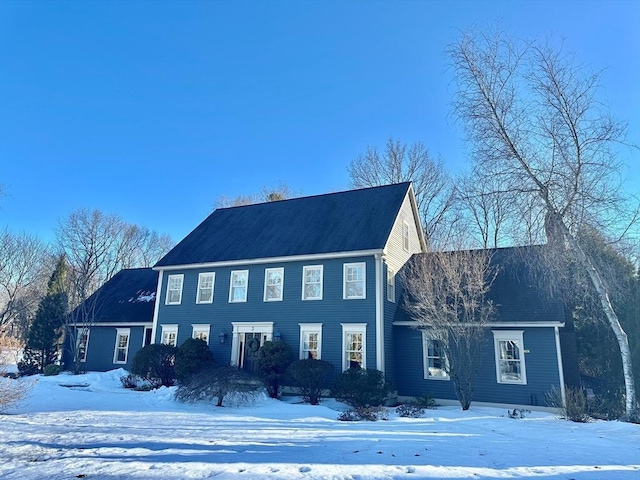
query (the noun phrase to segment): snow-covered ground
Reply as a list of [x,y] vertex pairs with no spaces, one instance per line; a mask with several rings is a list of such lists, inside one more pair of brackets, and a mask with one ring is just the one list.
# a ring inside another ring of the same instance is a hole
[[330,400],[317,407],[262,398],[253,405],[235,408],[180,404],[172,400],[172,389],[163,388],[152,392],[138,392],[122,389],[119,380],[123,370],[74,376],[39,377],[27,400],[0,418],[0,479],[179,479],[196,478],[373,479],[466,478],[481,479],[640,479],[640,426],[616,422],[572,423],[558,420],[548,413],[530,413],[523,419],[509,419],[505,410],[472,407],[467,413],[453,406],[429,410],[422,419],[404,419],[392,414],[389,421],[367,422],[340,422],[335,419],[343,406]]

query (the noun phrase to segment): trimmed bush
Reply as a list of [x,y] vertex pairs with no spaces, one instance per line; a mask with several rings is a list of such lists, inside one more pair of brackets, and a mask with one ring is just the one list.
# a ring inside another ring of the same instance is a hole
[[388,399],[392,391],[392,386],[381,371],[373,369],[350,368],[337,377],[334,383],[332,390],[333,396],[338,400],[346,403],[354,408],[365,407],[375,407],[383,405]]
[[285,343],[281,341],[272,342],[267,340],[258,352],[257,370],[263,380],[268,395],[272,398],[279,398],[280,390],[284,382],[285,375],[289,366],[293,360],[293,353],[290,347]]
[[396,412],[400,417],[409,418],[419,418],[423,416],[425,411],[422,407],[415,404],[404,404],[396,407]]
[[214,360],[213,355],[208,345],[204,340],[189,338],[177,349],[175,360],[175,378],[180,384],[188,381],[190,377],[199,372],[213,367]]
[[175,375],[174,368],[175,358],[177,349],[173,346],[162,344],[151,344],[144,347],[137,352],[132,362],[131,369],[131,374],[136,375],[146,380],[155,385],[162,386],[173,386]]
[[381,406],[375,407],[361,407],[350,409],[340,414],[337,419],[340,421],[358,421],[363,420],[367,421],[388,420],[389,417],[387,409]]
[[43,375],[46,376],[55,376],[60,374],[61,370],[61,369],[60,365],[54,364],[48,364],[50,365],[45,366],[43,371]]
[[328,382],[334,371],[334,366],[330,363],[322,360],[312,359],[295,360],[290,366],[288,372],[292,385],[299,388],[304,401],[313,405],[317,405],[321,397],[322,391],[328,387]]
[[255,380],[245,372],[235,367],[223,366],[210,370],[205,370],[194,376],[185,383],[179,386],[175,395],[176,400],[192,403],[197,402],[215,402],[217,407],[221,407],[225,398],[232,397],[235,404],[247,403],[256,397],[261,387]]

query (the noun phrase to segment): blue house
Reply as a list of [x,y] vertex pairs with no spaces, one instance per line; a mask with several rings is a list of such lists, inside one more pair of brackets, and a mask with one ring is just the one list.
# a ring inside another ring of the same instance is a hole
[[[111,320],[91,326],[86,351],[86,369],[106,369],[128,364],[136,351],[149,341],[177,345],[192,337],[207,341],[217,363],[235,365],[249,371],[255,369],[258,349],[268,340],[282,340],[290,345],[301,358],[318,358],[332,363],[339,372],[355,365],[382,370],[393,381],[400,397],[428,394],[442,400],[455,400],[453,386],[438,368],[442,361],[427,333],[420,330],[402,307],[402,286],[395,276],[413,256],[427,253],[411,183],[390,185],[216,210],[159,261],[148,276],[155,275],[155,302],[145,318],[130,317],[131,327]],[[521,284],[517,274],[513,278],[503,275],[493,290],[500,317],[491,325],[490,338],[475,401],[495,404],[540,405],[551,387],[562,388],[565,383],[560,330],[566,328],[561,302]],[[519,375],[504,375],[506,365],[518,370]],[[131,275],[130,291],[136,285],[131,270],[119,275]],[[109,291],[117,276],[101,289]],[[501,262],[506,255],[503,251],[494,257]],[[124,358],[120,353],[126,344],[129,348]],[[517,269],[505,269],[510,276]]]

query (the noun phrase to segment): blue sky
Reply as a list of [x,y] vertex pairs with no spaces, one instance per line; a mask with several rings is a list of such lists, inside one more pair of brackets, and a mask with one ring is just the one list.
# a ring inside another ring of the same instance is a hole
[[[23,1],[0,0],[0,180],[7,192],[0,202],[0,226],[35,233],[48,241],[58,220],[77,207],[96,208],[181,239],[210,212],[217,197],[251,193],[281,182],[306,195],[349,188],[346,165],[369,145],[383,145],[390,135],[409,142],[421,141],[455,173],[466,166],[467,150],[461,129],[450,115],[450,100],[454,88],[443,49],[469,24],[489,25],[500,19],[504,29],[524,36],[556,34],[587,64],[603,72],[604,97],[619,118],[629,123],[629,141],[640,145],[640,1],[368,2],[213,2]],[[640,192],[640,153],[624,148],[620,157],[627,165],[631,191]]]

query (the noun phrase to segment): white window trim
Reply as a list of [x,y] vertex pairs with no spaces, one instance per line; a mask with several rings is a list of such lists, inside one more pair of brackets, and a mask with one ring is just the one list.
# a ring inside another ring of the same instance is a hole
[[304,333],[318,333],[317,348],[317,359],[321,359],[322,347],[322,323],[299,323],[300,331],[299,358],[302,359],[308,358],[304,356]]
[[[345,263],[343,266],[343,299],[366,299],[366,262],[357,262],[353,263]],[[350,267],[359,267],[362,266],[362,270],[363,280],[362,278],[363,286],[363,294],[360,296],[347,296],[347,269]]]
[[[423,359],[424,379],[429,380],[442,380],[446,381],[450,380],[450,376],[448,374],[445,376],[438,376],[430,375],[429,371],[428,356],[428,341],[442,341],[437,336],[427,331],[423,330],[422,333]],[[448,360],[445,353],[445,362],[448,366]]]
[[[494,330],[492,331],[494,338],[494,348],[496,372],[496,379],[498,384],[502,384],[527,385],[525,355],[526,351],[524,347],[523,336],[523,330],[504,330],[498,331]],[[500,349],[499,342],[501,341],[515,341],[519,342],[520,351],[521,379],[516,381],[510,380],[505,380],[501,378],[500,360]]]
[[84,350],[84,354],[82,358],[78,357],[78,362],[85,362],[88,354],[88,350],[90,333],[90,328],[82,328],[77,331],[76,348],[76,352],[80,353],[79,352],[80,345],[82,337],[82,333],[86,331],[86,342]]
[[[131,335],[130,328],[116,328],[116,338],[114,351],[113,364],[125,364],[127,363],[130,340]],[[118,352],[122,348],[126,349],[125,350],[124,361],[117,361]],[[121,336],[126,336],[127,340],[126,347],[119,347],[119,340]]]
[[[310,265],[308,266],[303,266],[302,283],[302,300],[304,301],[323,300],[323,265]],[[319,281],[320,289],[320,293],[319,297],[305,297],[305,286],[307,285],[306,281],[306,274],[307,270],[315,270],[320,269],[320,283]]]
[[[182,293],[184,282],[184,274],[175,274],[173,275],[169,275],[167,281],[167,288],[165,300],[165,305],[177,305],[181,304]],[[178,301],[170,302],[169,297],[170,299],[170,287],[172,279],[176,278],[180,278],[180,286],[179,297]]]
[[164,338],[165,334],[174,333],[175,333],[175,341],[176,343],[172,346],[177,346],[178,338],[178,325],[176,324],[165,324],[161,325],[161,334],[160,343],[163,343]]
[[362,333],[362,368],[366,370],[366,331],[367,323],[341,323],[342,329],[342,370],[345,371],[349,369],[349,364],[346,353],[346,337],[347,333]]
[[[198,277],[198,283],[196,293],[196,304],[209,304],[213,303],[214,294],[215,280],[215,272],[201,272]],[[207,301],[200,301],[201,283],[204,276],[212,276],[211,287],[211,300]]]
[[[409,252],[410,248],[410,237],[409,239],[410,233],[409,224],[405,221],[403,219],[402,226],[402,243],[403,249],[407,252]],[[406,234],[405,236],[405,232],[406,230]]]
[[[248,286],[249,270],[232,270],[231,273],[230,278],[229,299],[229,303],[242,303],[247,301],[248,291]],[[242,274],[242,273],[246,274],[245,294],[242,300],[233,300],[233,285],[234,275]]]
[[391,269],[387,268],[387,301],[394,303],[396,302],[395,293],[395,272]]
[[[278,267],[274,268],[265,268],[264,286],[264,290],[263,301],[268,302],[281,301],[283,300],[284,286],[284,267]],[[270,272],[279,272],[281,275],[280,295],[279,298],[267,298],[268,277]]]
[[196,339],[196,334],[199,333],[206,333],[207,338],[206,342],[208,346],[210,342],[210,324],[192,324],[192,338]]
[[260,333],[265,336],[267,341],[271,341],[273,338],[274,322],[231,322],[232,326],[232,344],[230,365],[239,367],[242,365],[238,362],[240,351],[240,342],[243,333]]

